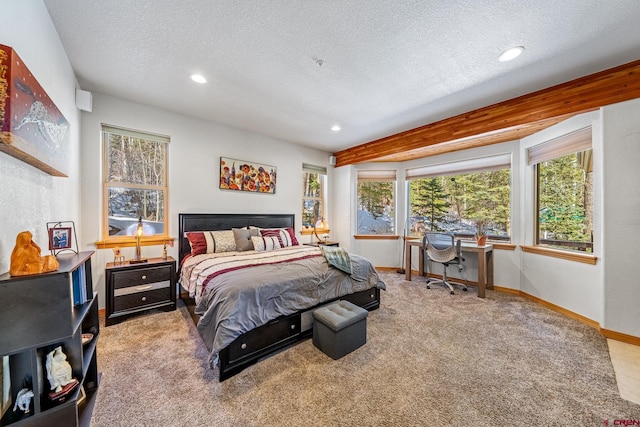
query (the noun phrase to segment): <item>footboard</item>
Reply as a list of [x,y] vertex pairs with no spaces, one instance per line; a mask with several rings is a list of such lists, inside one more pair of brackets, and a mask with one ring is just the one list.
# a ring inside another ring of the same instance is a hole
[[[337,300],[337,299],[324,302],[309,309],[287,316],[283,316],[240,336],[219,353],[219,380],[222,381],[240,372],[245,368],[270,355],[296,342],[311,336],[312,332],[312,311],[318,307]],[[376,288],[366,290],[344,296],[338,299],[346,300],[371,311],[380,307],[380,289]],[[187,306],[195,323],[199,317],[193,313],[193,300],[184,295],[181,295]]]

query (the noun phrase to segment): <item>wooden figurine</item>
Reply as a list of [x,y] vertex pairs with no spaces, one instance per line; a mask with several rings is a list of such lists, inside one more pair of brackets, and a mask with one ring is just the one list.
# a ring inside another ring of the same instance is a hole
[[32,233],[28,231],[23,231],[18,234],[16,240],[16,244],[11,255],[10,266],[10,276],[20,276],[54,271],[58,269],[59,263],[54,255],[49,255],[41,256],[41,249],[32,239]]

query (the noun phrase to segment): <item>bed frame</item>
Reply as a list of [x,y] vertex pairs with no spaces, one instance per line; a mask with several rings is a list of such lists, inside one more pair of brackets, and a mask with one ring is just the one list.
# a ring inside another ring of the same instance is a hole
[[[222,381],[238,373],[245,368],[270,355],[296,342],[311,336],[313,319],[312,312],[317,306],[287,316],[283,316],[240,336],[219,353],[219,380]],[[225,230],[250,226],[254,226],[262,228],[274,228],[295,227],[295,214],[224,214],[180,213],[179,218],[179,259],[181,264],[183,257],[190,252],[190,245],[184,234],[189,231]],[[349,301],[368,310],[373,310],[379,308],[380,302],[380,291],[377,287],[362,291],[339,298]],[[200,316],[194,313],[195,301],[180,287],[180,297],[185,303],[193,320],[196,325]],[[332,301],[326,301],[319,305],[324,305]]]

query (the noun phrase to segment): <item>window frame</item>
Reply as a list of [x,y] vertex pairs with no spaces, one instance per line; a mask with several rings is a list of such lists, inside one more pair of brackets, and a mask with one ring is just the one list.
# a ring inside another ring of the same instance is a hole
[[[532,222],[531,226],[532,232],[531,244],[520,245],[523,252],[541,255],[594,265],[597,261],[595,239],[592,240],[592,253],[567,248],[557,247],[539,243],[540,239],[540,196],[539,192],[540,174],[539,163],[577,153],[590,149],[594,157],[593,134],[592,125],[587,125],[578,129],[529,147],[526,150],[526,165],[531,169],[532,179],[531,183],[532,189],[531,193],[533,198],[531,205],[532,213]],[[595,212],[594,188],[592,188],[591,207],[593,215]],[[592,237],[597,233],[592,228]],[[592,158],[593,164],[597,163]]]
[[[306,197],[303,191],[302,198],[302,202],[301,221],[304,222],[304,204],[306,200],[320,201],[321,208],[319,221],[322,217],[327,221],[326,210],[326,205],[328,181],[327,168],[319,166],[303,163],[302,168],[302,174],[315,174],[322,177],[318,179],[320,186],[318,197]],[[314,231],[314,227],[305,227],[303,223],[300,230],[300,235],[312,235]],[[326,234],[330,232],[330,228],[319,227],[315,229],[317,233]],[[304,176],[301,175],[303,180],[304,183]]]
[[[355,211],[356,215],[355,222],[354,238],[358,239],[381,240],[398,238],[398,220],[397,215],[398,191],[397,170],[393,169],[381,169],[377,170],[361,169],[356,170],[355,201]],[[369,234],[359,233],[359,228],[358,213],[360,202],[359,188],[361,182],[391,182],[393,189],[393,200],[392,204],[393,214],[393,219],[392,223],[393,229],[392,233]]]
[[[175,238],[169,237],[169,206],[168,183],[169,151],[168,146],[171,139],[167,136],[161,135],[148,132],[133,130],[122,127],[101,124],[102,184],[101,231],[102,241],[96,242],[97,248],[112,248],[118,246],[124,247],[135,246],[136,242],[135,236],[129,235],[109,235],[109,192],[111,188],[121,188],[160,191],[163,193],[163,233],[142,236],[141,245],[145,246],[172,243]],[[148,185],[109,180],[109,161],[110,157],[109,146],[109,141],[106,135],[114,133],[125,136],[159,142],[164,152],[163,185]]]
[[[427,178],[452,177],[461,175],[479,173],[503,170],[508,170],[509,174],[509,224],[513,224],[513,196],[514,192],[513,161],[513,154],[509,151],[447,162],[415,167],[406,170],[406,224],[409,225],[411,214],[411,182],[418,179]],[[513,242],[513,233],[511,229],[507,239],[499,238],[496,236],[488,236],[488,240],[492,245],[511,250],[515,249]],[[465,240],[470,240],[475,241],[475,234],[463,233],[458,233],[454,232],[455,237]],[[412,235],[414,237],[420,236]]]

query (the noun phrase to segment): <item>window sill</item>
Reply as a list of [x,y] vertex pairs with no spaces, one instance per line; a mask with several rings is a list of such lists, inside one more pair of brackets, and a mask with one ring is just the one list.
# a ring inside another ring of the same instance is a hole
[[[121,236],[123,237],[93,242],[98,249],[107,249],[117,247],[136,247],[136,238],[131,236]],[[175,237],[164,236],[150,236],[141,238],[141,246],[151,246],[168,244],[172,247],[175,240]]]
[[401,238],[401,236],[395,235],[353,235],[354,239],[361,240],[396,240]]
[[578,262],[595,265],[597,261],[597,257],[593,255],[560,250],[558,249],[549,248],[538,246],[533,246],[521,245],[520,247],[523,252],[530,253],[573,261]]
[[[301,235],[313,235],[314,231],[313,228],[303,228],[300,232]],[[330,229],[326,229],[316,228],[316,233],[319,234],[328,234],[330,233]]]

